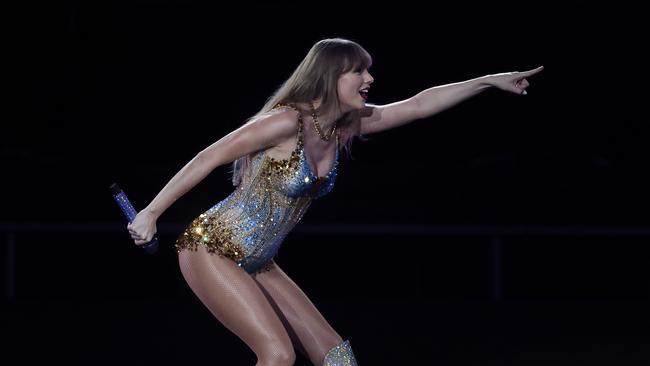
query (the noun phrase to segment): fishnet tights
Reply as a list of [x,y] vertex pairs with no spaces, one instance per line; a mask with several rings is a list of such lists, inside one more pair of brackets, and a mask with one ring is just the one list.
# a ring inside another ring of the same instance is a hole
[[317,366],[321,366],[325,355],[329,350],[342,342],[341,338],[332,328],[304,293],[281,269],[277,264],[273,264],[270,271],[251,276],[230,259],[209,254],[203,246],[199,245],[197,251],[184,250],[179,255],[180,270],[188,284],[201,301],[222,324],[247,344],[257,357],[257,366],[276,366],[293,365],[295,361],[294,345]]

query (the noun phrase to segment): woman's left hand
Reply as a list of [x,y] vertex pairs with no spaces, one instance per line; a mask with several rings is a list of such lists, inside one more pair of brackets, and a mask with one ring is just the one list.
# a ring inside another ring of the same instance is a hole
[[542,71],[544,67],[540,65],[540,67],[528,71],[520,72],[513,72],[496,74],[488,76],[487,81],[489,84],[502,90],[509,91],[517,94],[526,95],[527,93],[525,89],[530,85],[526,78]]

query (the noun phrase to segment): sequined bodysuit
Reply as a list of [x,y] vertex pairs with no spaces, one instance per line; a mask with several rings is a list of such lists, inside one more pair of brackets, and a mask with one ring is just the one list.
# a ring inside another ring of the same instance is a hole
[[[324,177],[317,177],[310,167],[305,156],[302,117],[298,111],[297,141],[296,146],[289,158],[280,160],[267,156],[266,151],[259,152],[251,160],[248,176],[229,196],[206,211],[193,220],[176,241],[176,248],[178,253],[185,249],[196,250],[198,245],[205,245],[209,252],[230,258],[250,274],[269,269],[273,259],[286,235],[301,219],[313,199],[321,197],[332,190],[337,176],[339,141],[338,130],[336,137],[336,157],[332,168]],[[293,109],[297,111],[296,107],[286,106]]]

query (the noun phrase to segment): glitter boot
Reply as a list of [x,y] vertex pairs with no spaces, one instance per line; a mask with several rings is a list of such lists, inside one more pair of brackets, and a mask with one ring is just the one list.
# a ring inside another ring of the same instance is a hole
[[323,366],[357,366],[357,364],[348,339],[340,344],[333,348],[329,350],[324,359]]

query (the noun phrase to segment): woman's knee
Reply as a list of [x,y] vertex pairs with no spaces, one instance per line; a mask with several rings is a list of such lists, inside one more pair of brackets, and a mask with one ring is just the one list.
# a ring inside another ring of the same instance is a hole
[[266,342],[265,348],[257,353],[258,362],[255,366],[293,366],[296,359],[296,355],[293,346],[284,342]]

